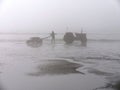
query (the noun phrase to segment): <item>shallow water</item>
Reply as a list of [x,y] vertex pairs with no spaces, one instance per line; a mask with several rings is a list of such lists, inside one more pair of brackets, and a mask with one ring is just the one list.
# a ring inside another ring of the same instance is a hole
[[[16,41],[12,42],[10,41],[0,42],[0,86],[4,88],[4,90],[92,90],[96,88],[102,87],[104,86],[113,79],[112,77],[118,76],[117,79],[120,75],[120,52],[119,45],[120,47],[120,42],[110,42],[88,41],[87,46],[83,46],[78,42],[74,42],[74,44],[69,45],[63,44],[65,43],[61,41],[57,41],[55,45],[51,45],[51,41],[47,40],[45,41],[44,41],[42,46],[37,48],[32,48],[28,46],[27,45],[25,41]],[[103,90],[105,89],[101,89],[99,90]]]

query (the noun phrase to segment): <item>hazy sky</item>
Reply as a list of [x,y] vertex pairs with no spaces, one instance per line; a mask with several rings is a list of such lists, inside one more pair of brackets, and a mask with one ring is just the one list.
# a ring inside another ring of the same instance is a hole
[[[81,27],[83,28],[85,32],[89,32],[94,33],[92,32],[107,33],[120,33],[120,7],[119,0],[1,0],[0,5],[0,32],[15,32],[19,33],[26,32],[50,32],[53,30],[57,32],[63,32],[68,31],[79,32],[81,31]],[[69,27],[68,28],[68,29],[65,28]]]

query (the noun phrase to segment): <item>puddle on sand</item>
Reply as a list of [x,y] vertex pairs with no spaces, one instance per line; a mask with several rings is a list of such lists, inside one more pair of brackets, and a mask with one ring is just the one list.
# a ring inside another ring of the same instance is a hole
[[85,74],[76,70],[76,69],[83,66],[84,65],[82,65],[75,63],[64,60],[46,60],[42,61],[44,60],[40,61],[40,63],[37,67],[37,71],[32,73],[28,73],[28,75],[34,76],[49,75],[58,75],[73,74]]

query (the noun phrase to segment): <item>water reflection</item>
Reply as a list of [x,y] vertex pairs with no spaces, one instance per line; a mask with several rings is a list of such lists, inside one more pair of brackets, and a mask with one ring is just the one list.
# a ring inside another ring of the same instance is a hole
[[64,47],[69,49],[70,48],[71,49],[73,47],[77,47],[79,48],[82,47],[80,48],[85,47],[86,48],[87,47],[87,43],[81,43],[78,41],[73,42],[75,43],[67,44],[65,42]]
[[49,75],[58,75],[73,74],[85,74],[76,70],[76,69],[83,66],[83,65],[78,64],[66,61],[67,60],[46,60],[48,61],[44,60],[46,61],[41,61],[41,65],[40,63],[38,67],[37,65],[37,72],[29,73],[28,75],[34,76]]

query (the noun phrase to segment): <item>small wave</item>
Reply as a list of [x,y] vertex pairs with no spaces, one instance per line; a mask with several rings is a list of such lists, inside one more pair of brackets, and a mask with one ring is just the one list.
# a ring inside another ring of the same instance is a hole
[[107,57],[86,57],[86,59],[90,59],[103,60],[120,60],[119,58],[115,58]]
[[114,75],[111,73],[102,71],[92,68],[88,69],[88,72],[91,73],[92,73],[96,75],[109,76]]
[[74,61],[89,60],[89,59],[92,60],[113,60],[120,61],[120,58],[115,58],[102,56],[89,56],[85,57],[60,57],[63,58],[68,59],[66,58],[71,59]]

